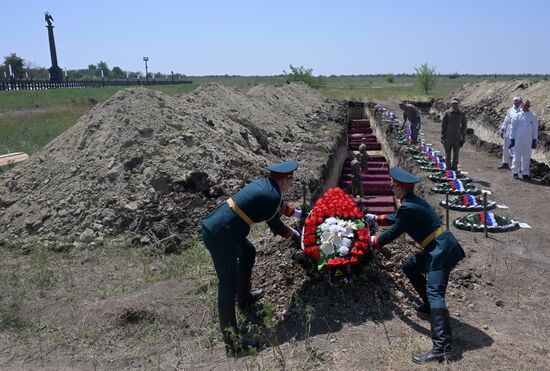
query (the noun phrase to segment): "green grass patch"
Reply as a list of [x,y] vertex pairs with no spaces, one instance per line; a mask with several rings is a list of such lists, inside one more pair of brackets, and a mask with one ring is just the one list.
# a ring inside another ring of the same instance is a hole
[[[0,112],[42,107],[47,107],[63,105],[88,105],[103,101],[107,99],[120,90],[128,87],[122,87],[88,88],[77,89],[69,88],[32,91],[24,91],[0,92]],[[180,85],[158,85],[148,86],[145,88],[161,91],[171,95],[184,94],[196,89],[197,84],[182,84]]]
[[0,154],[14,152],[24,152],[30,155],[36,152],[75,123],[89,108],[89,106],[77,105],[67,106],[41,113],[23,114],[0,117]]
[[[150,256],[144,249],[143,256],[143,278],[145,282],[156,282],[183,277],[209,278],[214,275],[209,252],[200,241],[195,240],[190,243],[188,248],[184,249],[180,254]],[[152,271],[154,267],[156,271]]]

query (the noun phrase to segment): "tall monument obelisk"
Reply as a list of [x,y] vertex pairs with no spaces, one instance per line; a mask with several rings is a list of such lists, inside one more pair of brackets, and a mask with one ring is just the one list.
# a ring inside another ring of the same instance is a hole
[[50,82],[62,82],[63,78],[62,69],[58,65],[56,51],[54,36],[53,30],[54,26],[52,24],[53,19],[51,15],[47,11],[45,14],[45,20],[47,23],[49,42],[51,58],[52,65],[49,69],[50,75]]

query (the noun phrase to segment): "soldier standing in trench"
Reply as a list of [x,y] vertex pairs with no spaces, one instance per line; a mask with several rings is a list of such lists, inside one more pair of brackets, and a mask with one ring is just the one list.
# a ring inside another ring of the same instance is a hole
[[250,183],[238,192],[215,208],[202,222],[202,238],[211,255],[219,282],[218,291],[218,309],[220,326],[228,354],[234,355],[250,348],[258,348],[261,344],[256,340],[240,335],[237,325],[235,306],[235,298],[240,309],[244,310],[264,295],[262,290],[251,290],[251,276],[256,254],[255,246],[246,238],[252,224],[265,221],[274,234],[279,235],[286,239],[290,237],[296,243],[300,242],[300,233],[280,220],[280,215],[301,217],[301,212],[283,201],[283,196],[291,187],[293,172],[298,168],[298,161],[290,160],[279,164],[268,166],[269,176]]
[[355,197],[358,195],[361,197],[363,196],[362,173],[361,162],[362,156],[360,152],[357,152],[354,159],[351,161],[352,177],[352,196]]
[[441,137],[441,141],[445,150],[445,162],[448,169],[457,171],[459,159],[459,149],[463,146],[465,139],[467,127],[466,114],[459,110],[459,100],[456,98],[452,98],[452,108],[445,112],[442,120]]
[[362,172],[363,174],[367,172],[368,168],[368,158],[367,151],[366,138],[364,137],[362,138],[362,142],[360,145],[358,149],[361,154],[361,166]]
[[423,250],[405,261],[402,268],[414,288],[421,297],[422,301],[413,301],[412,306],[420,313],[429,313],[433,346],[431,350],[424,354],[411,356],[414,363],[423,363],[436,360],[441,362],[450,352],[452,336],[449,312],[446,305],[445,296],[450,272],[465,256],[463,249],[451,232],[446,229],[430,204],[414,194],[414,185],[421,180],[401,167],[395,167],[390,170],[392,181],[391,186],[396,198],[401,200],[401,205],[395,214],[383,215],[366,214],[365,221],[375,221],[381,226],[392,226],[379,235],[371,237],[371,247],[378,248],[392,242],[405,232],[421,245]]
[[403,110],[403,126],[406,124],[407,120],[411,123],[411,144],[418,144],[418,137],[421,126],[421,113],[419,108],[414,105],[410,103],[400,103],[399,107]]

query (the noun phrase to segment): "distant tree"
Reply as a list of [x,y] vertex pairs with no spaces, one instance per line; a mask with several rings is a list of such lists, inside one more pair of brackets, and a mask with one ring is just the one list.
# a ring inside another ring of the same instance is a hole
[[459,72],[454,72],[456,73],[451,74],[448,76],[450,80],[451,79],[455,79],[460,77],[461,76],[457,73]]
[[23,78],[25,74],[24,67],[24,60],[16,55],[15,53],[11,53],[11,54],[5,57],[4,56],[4,60],[5,72],[6,70],[9,74],[9,70],[8,65],[11,65],[12,72],[16,78]]
[[325,80],[324,76],[320,76],[316,77],[313,76],[313,70],[304,68],[303,66],[297,67],[290,65],[291,72],[290,73],[283,71],[284,74],[287,75],[287,81],[292,82],[301,81],[315,89],[319,89],[325,84]]
[[436,67],[434,66],[430,66],[426,63],[418,67],[414,67],[416,72],[415,76],[418,82],[427,95],[436,84],[437,80]]
[[[108,77],[109,76],[111,71],[110,70],[108,67],[107,63],[103,61],[101,61],[97,63],[97,69],[99,70],[103,70],[104,77]],[[101,72],[97,73],[100,74],[101,74]]]
[[114,68],[113,66],[111,73],[112,73],[112,77],[115,78],[119,79],[121,78],[125,78],[125,75],[123,71],[120,67],[116,66]]
[[395,75],[393,74],[386,74],[385,76],[385,80],[389,83],[393,83],[395,78]]

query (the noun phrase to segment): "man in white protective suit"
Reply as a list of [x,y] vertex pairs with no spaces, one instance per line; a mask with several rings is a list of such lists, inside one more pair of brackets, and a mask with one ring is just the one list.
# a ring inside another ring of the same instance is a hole
[[512,116],[522,111],[522,98],[518,96],[513,98],[513,106],[506,111],[506,115],[500,129],[500,135],[504,140],[502,160],[502,164],[498,169],[510,169],[509,165],[511,157],[511,151],[509,148],[510,143],[511,127],[511,122]]
[[514,178],[519,179],[518,174],[521,169],[523,178],[528,181],[530,178],[529,168],[532,149],[536,148],[538,133],[538,129],[539,125],[537,117],[534,113],[530,111],[530,101],[526,100],[523,105],[522,111],[512,117],[511,122],[511,136],[509,148],[513,149],[513,158],[511,170]]

